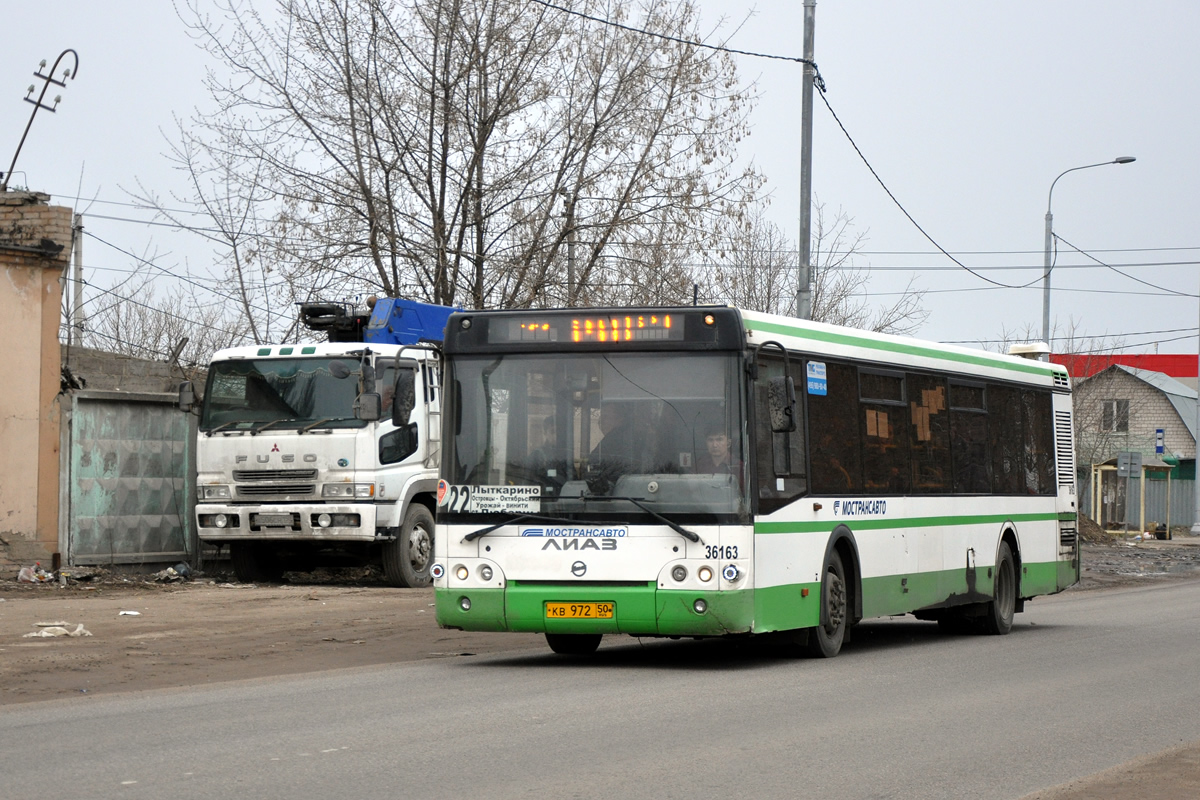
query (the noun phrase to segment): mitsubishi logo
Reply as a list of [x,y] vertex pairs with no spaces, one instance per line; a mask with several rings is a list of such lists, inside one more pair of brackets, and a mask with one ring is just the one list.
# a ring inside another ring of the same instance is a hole
[[583,577],[587,570],[587,565],[581,561],[577,561],[572,564],[571,569],[572,574],[576,577]]
[[272,452],[279,452],[279,449],[277,443],[272,445],[271,453]]

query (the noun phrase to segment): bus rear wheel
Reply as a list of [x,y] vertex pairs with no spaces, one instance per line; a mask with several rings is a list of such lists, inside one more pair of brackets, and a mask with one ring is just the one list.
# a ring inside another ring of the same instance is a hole
[[549,646],[554,653],[561,655],[583,656],[592,654],[597,650],[602,638],[602,634],[567,634],[545,633],[546,639]]
[[1016,605],[1017,584],[1014,559],[1008,542],[1001,542],[995,569],[995,580],[993,594],[993,600],[987,603],[983,626],[985,632],[994,635],[1003,635],[1009,633],[1012,628]]
[[821,594],[823,606],[821,615],[826,621],[812,630],[807,645],[807,652],[811,657],[824,658],[831,658],[838,655],[846,638],[849,612],[848,595],[844,566],[839,553],[834,550],[826,564]]

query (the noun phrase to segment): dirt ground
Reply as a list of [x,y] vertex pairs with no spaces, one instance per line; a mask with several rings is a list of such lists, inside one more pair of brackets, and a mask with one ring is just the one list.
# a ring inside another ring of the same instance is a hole
[[[274,585],[243,585],[222,572],[194,576],[188,581],[162,582],[151,575],[113,575],[102,571],[86,580],[33,584],[18,582],[16,573],[0,577],[0,706],[125,691],[201,685],[209,683],[437,658],[448,658],[546,648],[538,635],[470,633],[440,630],[435,623],[432,591],[386,587],[379,573],[368,569],[287,575],[288,582]],[[1200,538],[1178,536],[1169,541],[1132,542],[1085,530],[1083,581],[1068,591],[1087,591],[1148,582],[1200,579]],[[1081,782],[1029,796],[1029,800],[1061,800],[1065,798],[1150,797],[1149,788],[1172,789],[1161,797],[1200,796],[1200,743],[1122,767]],[[32,638],[25,635],[49,629],[48,622],[73,632],[80,626],[91,636]],[[1153,784],[1129,782],[1153,774]]]

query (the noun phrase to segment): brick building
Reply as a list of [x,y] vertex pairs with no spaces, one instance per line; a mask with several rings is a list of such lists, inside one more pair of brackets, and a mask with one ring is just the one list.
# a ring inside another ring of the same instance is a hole
[[1075,423],[1077,440],[1077,460],[1082,468],[1105,461],[1122,451],[1137,451],[1148,457],[1156,456],[1156,430],[1164,431],[1164,455],[1169,464],[1173,459],[1183,467],[1181,477],[1190,478],[1194,475],[1194,461],[1196,457],[1196,390],[1165,374],[1114,363],[1088,378],[1076,381],[1074,388]]

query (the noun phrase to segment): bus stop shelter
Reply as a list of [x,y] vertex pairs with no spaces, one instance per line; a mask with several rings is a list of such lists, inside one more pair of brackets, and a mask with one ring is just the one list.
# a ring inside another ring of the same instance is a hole
[[[1103,527],[1118,521],[1128,529],[1130,518],[1128,507],[1129,500],[1126,481],[1135,479],[1133,475],[1128,478],[1118,477],[1118,458],[1114,457],[1101,463],[1092,465],[1091,474],[1092,519]],[[1138,531],[1146,533],[1144,481],[1149,473],[1165,474],[1168,486],[1165,528],[1165,539],[1171,539],[1170,483],[1172,470],[1176,467],[1153,457],[1143,457],[1140,474],[1136,476],[1138,482]],[[1125,508],[1125,514],[1112,513],[1118,505]],[[1113,499],[1106,503],[1106,498]],[[1157,534],[1157,530],[1151,532]]]

